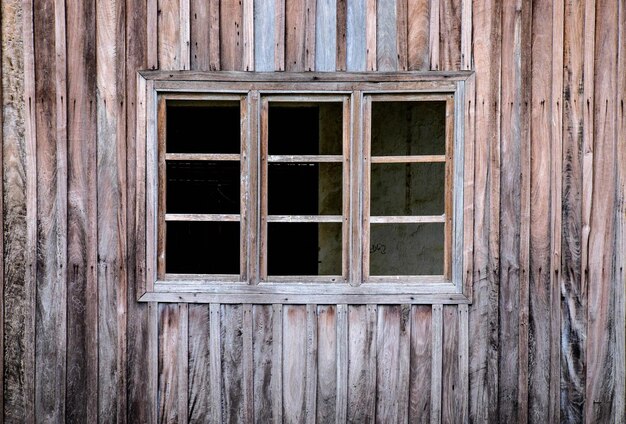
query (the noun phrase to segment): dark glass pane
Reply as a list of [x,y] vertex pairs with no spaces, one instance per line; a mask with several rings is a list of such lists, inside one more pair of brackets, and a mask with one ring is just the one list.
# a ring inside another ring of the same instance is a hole
[[445,102],[421,101],[423,102],[372,102],[371,143],[371,156],[400,155],[445,155],[445,120],[446,106]]
[[316,104],[270,104],[268,119],[268,151],[270,155],[342,155],[342,103],[318,103]]
[[168,153],[240,153],[240,110],[238,102],[224,102],[219,105],[214,104],[186,106],[180,105],[167,105],[167,134],[166,149]]
[[166,243],[166,272],[180,274],[240,274],[240,222],[167,222]]
[[445,191],[444,187],[445,177],[445,163],[394,163],[392,164],[371,164],[371,189],[370,216],[434,215],[444,214]]
[[338,223],[268,223],[268,251],[267,255],[268,261],[268,275],[342,275],[342,225]]
[[168,161],[166,165],[166,178],[167,182],[166,191],[166,213],[209,213],[218,214],[223,213],[238,214],[240,210],[240,163],[236,161]]
[[268,163],[268,210],[270,215],[320,215],[324,214],[337,215],[342,215],[342,163]]
[[370,224],[370,275],[443,275],[444,245],[444,224]]

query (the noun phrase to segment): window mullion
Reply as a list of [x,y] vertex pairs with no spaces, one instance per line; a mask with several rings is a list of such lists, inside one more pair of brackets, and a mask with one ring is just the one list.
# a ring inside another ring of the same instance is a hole
[[368,190],[363,190],[365,181],[363,177],[364,164],[363,139],[363,130],[367,125],[364,118],[363,107],[364,101],[362,91],[355,91],[352,96],[351,109],[351,117],[350,121],[352,126],[351,152],[350,169],[351,191],[350,208],[351,230],[349,255],[350,285],[355,286],[359,286],[363,280],[364,244],[364,227],[363,200],[367,195],[363,193]]
[[260,97],[258,91],[252,90],[246,98],[246,105],[247,115],[245,120],[246,124],[245,130],[247,137],[246,149],[242,149],[242,161],[247,163],[246,168],[241,168],[248,171],[242,173],[242,185],[245,185],[245,194],[241,205],[245,205],[246,217],[242,219],[242,243],[246,243],[246,250],[242,250],[247,255],[247,280],[249,284],[256,285],[260,280],[260,265],[259,261],[260,255],[260,209],[259,205],[260,191],[260,154],[259,143],[260,136],[259,127],[259,116],[260,110],[259,103]]

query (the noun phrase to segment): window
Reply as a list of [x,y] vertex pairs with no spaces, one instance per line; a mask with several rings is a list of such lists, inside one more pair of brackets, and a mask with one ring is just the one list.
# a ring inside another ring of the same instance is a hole
[[463,188],[471,186],[471,147],[465,135],[465,94],[470,74],[405,74],[393,76],[341,74],[194,74],[151,71],[140,75],[138,106],[138,203],[142,219],[136,240],[145,246],[146,271],[140,282],[141,300],[162,301],[285,303],[468,303],[468,281],[463,281],[469,267],[471,233],[464,216],[471,207]]

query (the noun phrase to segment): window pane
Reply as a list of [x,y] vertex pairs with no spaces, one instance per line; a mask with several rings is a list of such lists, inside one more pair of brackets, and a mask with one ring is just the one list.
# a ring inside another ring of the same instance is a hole
[[342,275],[342,223],[268,223],[268,275]]
[[335,215],[342,215],[342,163],[268,163],[268,211],[270,215],[320,215],[324,214]]
[[167,222],[166,241],[166,273],[203,274],[240,274],[240,226],[239,222]]
[[203,104],[198,102],[191,106],[177,105],[167,105],[167,134],[166,149],[168,153],[240,153],[240,110],[238,102],[220,102],[220,104],[210,103]]
[[236,161],[168,161],[166,165],[166,209],[167,213],[205,213],[218,214],[223,213],[238,214],[240,210],[240,163]]
[[270,103],[268,115],[268,151],[270,155],[342,155],[342,104],[338,103],[276,104]]
[[370,224],[370,275],[442,275],[444,263],[444,224]]
[[375,216],[429,215],[440,215],[444,213],[444,206],[445,192],[444,188],[445,174],[445,163],[402,163],[384,164],[371,164],[371,190],[370,215]]
[[372,102],[371,156],[400,155],[445,155],[445,122],[446,104],[442,101],[402,102],[377,102]]

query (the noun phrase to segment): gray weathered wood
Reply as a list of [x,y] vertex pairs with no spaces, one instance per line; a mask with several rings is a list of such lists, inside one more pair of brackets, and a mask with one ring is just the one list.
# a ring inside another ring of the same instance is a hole
[[210,314],[208,305],[189,305],[188,320],[188,339],[189,359],[188,370],[184,370],[188,373],[188,379],[189,423],[200,423],[209,421],[210,403],[210,393],[217,388],[210,385],[210,340],[213,335],[210,331]]
[[377,338],[376,323],[377,307],[373,305],[361,305],[357,306],[349,306],[348,311],[348,396],[347,419],[351,422],[366,422],[375,418],[376,402],[376,342]]
[[282,359],[283,389],[282,393],[283,401],[283,419],[287,422],[304,422],[306,418],[306,405],[307,369],[306,365],[307,359],[307,325],[306,306],[284,305],[283,310],[283,355]]
[[255,0],[254,5],[254,42],[255,70],[261,72],[273,71],[275,63],[275,36],[274,32],[276,27],[275,20],[274,0]]
[[338,0],[317,0],[316,10],[315,39],[315,70],[319,72],[330,71],[335,71],[337,66],[338,38],[337,28],[338,30],[337,14]]
[[243,392],[244,388],[243,351],[243,305],[222,305],[221,308],[221,375],[221,380],[219,386],[222,391],[222,420],[225,422],[242,422],[244,418],[244,399]]
[[317,412],[316,421],[322,423],[333,422],[336,416],[337,386],[337,306],[333,305],[321,305],[317,307],[317,328],[318,338],[317,351],[318,355],[317,368],[317,383],[316,392]]
[[383,72],[390,72],[398,70],[398,51],[397,40],[398,36],[397,19],[397,0],[377,0],[376,5],[377,8],[376,13],[376,43],[377,65],[377,70]]
[[442,384],[443,360],[443,305],[432,305],[432,321],[431,325],[432,345],[431,351],[432,359],[431,371],[430,404],[430,420],[431,424],[440,423],[442,419],[442,392],[443,388]]

